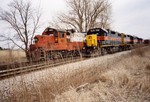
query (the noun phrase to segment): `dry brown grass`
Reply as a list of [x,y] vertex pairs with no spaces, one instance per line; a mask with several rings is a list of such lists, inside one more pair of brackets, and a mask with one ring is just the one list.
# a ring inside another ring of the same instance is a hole
[[[101,71],[98,66],[92,65],[90,65],[94,68],[83,68],[81,67],[76,70],[72,70],[72,72],[69,71],[65,73],[52,73],[47,76],[49,77],[39,78],[42,79],[35,82],[37,83],[32,83],[28,84],[24,79],[24,77],[22,77],[21,82],[20,84],[15,84],[17,80],[13,80],[14,84],[10,83],[11,84],[9,88],[11,89],[5,89],[5,93],[1,91],[0,93],[2,94],[0,96],[3,101],[10,101],[10,100],[14,102],[27,102],[37,101],[42,102],[49,101],[47,102],[53,101],[54,98],[58,95],[64,92],[73,88],[77,88],[77,90],[79,90],[83,88],[81,87],[77,87],[81,85],[81,84],[90,83],[94,83],[98,81],[100,77],[99,78],[100,74],[107,70],[108,66],[106,65],[98,65],[101,66]],[[5,94],[6,91],[7,92],[9,93],[6,93],[10,95],[6,96]],[[8,90],[12,90],[11,92]],[[70,74],[67,74],[68,73]]]
[[146,67],[147,70],[150,70],[150,65],[149,63]]
[[78,89],[73,89],[60,95],[59,95],[55,98],[55,102],[149,102],[150,100],[150,72],[149,67],[150,59],[149,54],[150,56],[150,49],[148,48],[144,48],[144,50],[140,49],[134,50],[134,55],[132,51],[128,56],[127,56],[123,58],[119,61],[114,64],[115,65],[109,66],[108,70],[99,75],[100,78],[99,79],[96,83],[86,85],[86,86],[77,91],[76,90]]
[[147,55],[147,51],[149,51],[150,49],[150,47],[148,46],[137,46],[134,50],[133,49],[129,55],[131,54],[132,55],[136,55],[141,57],[148,56],[150,55]]
[[[73,70],[71,73],[67,74],[62,72],[63,73],[59,72],[60,76],[56,76],[59,74],[57,73],[52,73],[47,76],[49,77],[45,77],[39,78],[42,80],[38,80],[34,83],[32,83],[32,79],[30,84],[29,84],[25,82],[23,77],[22,76],[22,81],[20,84],[16,84],[16,80],[14,78],[14,84],[10,84],[10,89],[6,89],[5,91],[10,90],[14,90],[12,91],[8,91],[8,93],[7,93],[0,91],[0,97],[1,101],[8,102],[144,102],[149,102],[150,98],[150,69],[149,65],[150,61],[150,50],[148,49],[144,49],[146,50],[142,50],[144,54],[143,53],[142,57],[137,54],[132,54],[133,52],[129,53],[129,55],[125,55],[122,57],[117,59],[109,60],[104,64],[99,64],[98,66],[94,65],[91,65],[91,68],[82,68],[82,67],[77,70]],[[8,94],[10,95],[5,95]]]
[[[95,66],[94,70],[92,69],[85,69],[77,70],[68,75],[62,74],[59,78],[55,79],[53,79],[53,76],[49,75],[49,77],[45,78],[43,78],[35,84],[35,83],[28,85],[24,82],[21,83],[23,84],[19,86],[23,86],[17,89],[14,89],[15,94],[14,92],[9,98],[8,96],[8,100],[14,100],[14,102],[30,102],[34,101],[43,102],[47,101],[47,102],[51,101],[58,95],[68,90],[70,90],[70,88],[74,88],[78,87],[78,90],[80,90],[80,87],[77,86],[80,86],[82,84],[89,83],[93,83],[100,79],[99,78],[99,77],[102,72],[102,70],[98,70]],[[23,78],[22,80],[24,80]]]
[[17,62],[23,61],[26,60],[25,57],[25,52],[21,50],[0,50],[0,64],[8,63]]

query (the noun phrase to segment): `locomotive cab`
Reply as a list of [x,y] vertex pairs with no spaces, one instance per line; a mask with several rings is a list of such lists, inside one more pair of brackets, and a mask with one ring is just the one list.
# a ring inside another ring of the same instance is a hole
[[87,47],[98,47],[98,45],[100,45],[108,43],[107,41],[108,37],[108,32],[105,30],[101,28],[96,28],[94,29],[90,29],[87,33],[86,39],[86,43]]
[[66,43],[66,38],[67,34],[66,36],[66,31],[55,29],[51,28],[47,27],[49,28],[46,28],[42,34],[42,35],[46,35],[51,36],[54,40],[54,41],[50,43],[62,43],[63,40],[63,43]]

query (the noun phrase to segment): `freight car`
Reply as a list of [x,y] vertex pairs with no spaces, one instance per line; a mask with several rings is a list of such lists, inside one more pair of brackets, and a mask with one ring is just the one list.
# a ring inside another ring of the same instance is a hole
[[144,42],[145,45],[150,45],[150,39],[145,39]]
[[[81,51],[82,53],[82,49],[84,45],[83,41],[85,37],[79,36],[78,39],[73,39],[73,35],[81,35],[79,34],[74,34],[74,31],[72,30],[62,30],[51,28],[47,27],[49,28],[46,28],[42,34],[43,35],[38,35],[34,37],[34,44],[30,45],[29,55],[31,60],[40,60],[55,59],[70,56],[76,56],[80,54]],[[84,35],[83,33],[82,35]]]
[[86,44],[84,45],[86,45],[84,49],[87,49],[85,50],[87,55],[92,56],[103,55],[107,53],[113,53],[119,51],[127,50],[132,48],[134,45],[142,43],[142,39],[134,36],[123,34],[125,33],[121,33],[114,31],[113,31],[109,29],[106,30],[101,28],[93,28],[95,29],[90,29],[87,33],[86,40]]

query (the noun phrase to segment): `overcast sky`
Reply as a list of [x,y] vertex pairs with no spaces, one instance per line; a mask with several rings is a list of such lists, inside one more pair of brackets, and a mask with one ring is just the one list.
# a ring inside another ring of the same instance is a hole
[[113,20],[112,24],[113,29],[118,30],[116,31],[123,32],[129,34],[135,35],[139,37],[146,38],[150,38],[150,0],[110,0],[114,2],[112,2],[113,12]]
[[[110,0],[112,4],[112,29],[116,31],[121,32],[132,35],[136,35],[136,36],[144,38],[144,39],[149,38],[150,38],[150,0]],[[48,27],[48,22],[50,21],[61,12],[65,12],[66,10],[66,5],[64,1],[65,0],[31,0],[32,4],[35,6],[42,8],[43,20],[44,24],[42,29],[44,29],[47,25]],[[7,8],[7,4],[11,2],[13,0],[0,0],[0,7],[3,8]],[[4,28],[2,24],[0,26],[0,32],[3,32]],[[41,33],[42,31],[38,32]]]

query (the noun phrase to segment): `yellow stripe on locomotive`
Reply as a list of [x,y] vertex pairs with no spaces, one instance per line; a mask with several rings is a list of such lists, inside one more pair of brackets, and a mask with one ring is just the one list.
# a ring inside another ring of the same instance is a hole
[[86,38],[86,43],[87,47],[94,47],[92,46],[96,47],[98,45],[97,42],[97,35],[95,34],[90,34],[92,35],[87,35]]
[[124,44],[125,44],[125,40],[124,42],[125,38],[125,34],[123,33],[121,33],[121,43]]

